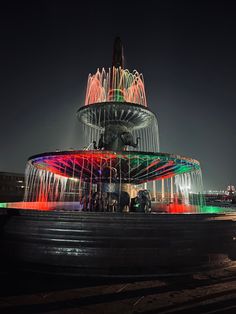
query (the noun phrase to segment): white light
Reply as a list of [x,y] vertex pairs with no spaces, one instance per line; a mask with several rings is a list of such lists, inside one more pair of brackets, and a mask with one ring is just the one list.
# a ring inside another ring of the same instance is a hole
[[69,178],[70,180],[75,181],[79,181],[79,179],[77,178]]

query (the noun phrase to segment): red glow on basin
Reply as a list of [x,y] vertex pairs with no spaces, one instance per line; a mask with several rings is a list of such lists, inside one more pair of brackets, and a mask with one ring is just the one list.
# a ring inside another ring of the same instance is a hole
[[152,212],[156,213],[175,214],[195,214],[201,212],[201,206],[195,205],[185,204],[169,203],[171,204],[159,203],[157,204],[153,203],[152,208]]
[[[194,214],[201,213],[205,214],[210,213],[224,213],[228,211],[232,213],[229,208],[209,206],[198,206],[194,205],[176,204],[158,204],[152,203],[152,214]],[[82,212],[79,208],[79,202],[11,202],[7,203],[0,203],[0,210],[5,208],[14,209],[26,210],[39,211],[51,211],[55,210],[64,211],[71,211]]]
[[168,213],[175,214],[193,213],[194,213],[198,212],[196,211],[197,207],[193,205],[179,204],[169,204],[167,208],[168,212]]
[[6,203],[6,208],[22,209],[27,210],[42,210],[46,211],[53,210],[55,207],[55,202],[9,202],[11,203]]
[[[15,202],[5,203],[5,208],[10,208],[26,210],[35,210],[50,211],[58,209],[66,210],[68,209],[77,210],[77,202],[46,202],[41,201],[37,202]],[[198,213],[197,212],[197,207],[193,205],[177,204],[158,204],[158,211],[164,211],[165,213],[172,214]]]

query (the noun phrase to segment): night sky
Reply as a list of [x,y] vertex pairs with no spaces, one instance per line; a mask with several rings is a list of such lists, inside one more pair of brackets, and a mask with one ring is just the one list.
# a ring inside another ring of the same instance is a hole
[[1,42],[0,55],[0,113],[1,117],[0,128],[1,153],[0,158],[0,171],[8,171],[23,172],[27,158],[32,155],[57,149],[81,148],[81,131],[75,116],[76,110],[83,104],[88,73],[95,72],[98,67],[107,67],[111,66],[113,40],[118,34],[124,43],[125,65],[129,70],[136,69],[144,74],[148,104],[150,109],[157,114],[159,125],[161,151],[188,156],[199,160],[202,166],[205,189],[224,189],[229,183],[236,184],[236,171],[235,164],[236,148],[235,139],[236,101],[236,6],[233,1],[123,1],[56,1],[5,1],[0,8],[0,38]]

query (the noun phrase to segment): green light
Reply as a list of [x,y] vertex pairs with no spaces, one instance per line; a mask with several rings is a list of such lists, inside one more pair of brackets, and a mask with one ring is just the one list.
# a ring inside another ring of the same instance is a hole
[[201,213],[212,214],[217,214],[229,212],[233,211],[229,208],[220,207],[214,206],[202,206],[200,207],[200,211]]

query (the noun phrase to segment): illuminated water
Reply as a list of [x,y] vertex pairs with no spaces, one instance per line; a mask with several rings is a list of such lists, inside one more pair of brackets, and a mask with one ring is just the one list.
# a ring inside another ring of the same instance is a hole
[[118,102],[127,102],[147,106],[144,83],[143,75],[139,73],[135,70],[131,73],[126,69],[112,67],[107,71],[103,68],[100,72],[99,68],[96,73],[93,75],[90,74],[88,78],[86,94],[85,101],[85,105],[104,102],[109,102],[113,101]]
[[[231,206],[227,207],[211,206],[199,206],[180,204],[160,204],[153,203],[152,209],[151,213],[164,214],[225,214],[236,213],[236,207]],[[10,208],[26,210],[52,211],[54,210],[69,211],[77,211],[78,213],[83,211],[80,206],[80,202],[4,202],[0,203],[0,208]]]

